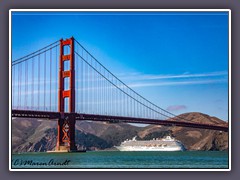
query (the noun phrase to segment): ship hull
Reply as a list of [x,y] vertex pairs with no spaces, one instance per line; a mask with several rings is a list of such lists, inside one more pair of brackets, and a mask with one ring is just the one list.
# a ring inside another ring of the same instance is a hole
[[164,147],[166,148],[158,147],[137,147],[131,146],[133,147],[127,147],[117,146],[116,148],[120,151],[181,151],[185,150],[181,147]]

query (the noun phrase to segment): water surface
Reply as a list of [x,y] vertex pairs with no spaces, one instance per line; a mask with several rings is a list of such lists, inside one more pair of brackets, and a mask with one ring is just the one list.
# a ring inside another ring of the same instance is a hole
[[105,169],[120,168],[142,168],[147,169],[151,168],[158,169],[186,169],[190,168],[197,169],[209,169],[207,168],[216,169],[228,169],[228,152],[224,151],[194,151],[172,152],[131,152],[109,151],[91,151],[93,152],[79,153],[34,153],[12,154],[12,168],[66,168],[84,168],[88,169],[101,168]]

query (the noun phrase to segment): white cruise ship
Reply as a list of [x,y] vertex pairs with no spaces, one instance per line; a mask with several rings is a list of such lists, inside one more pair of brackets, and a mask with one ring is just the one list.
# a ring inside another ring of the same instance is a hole
[[173,138],[169,136],[165,136],[167,137],[162,139],[144,140],[136,140],[136,137],[135,137],[131,140],[126,140],[119,145],[121,146],[115,146],[118,150],[123,151],[184,151],[185,149],[183,145],[180,141],[176,140]]

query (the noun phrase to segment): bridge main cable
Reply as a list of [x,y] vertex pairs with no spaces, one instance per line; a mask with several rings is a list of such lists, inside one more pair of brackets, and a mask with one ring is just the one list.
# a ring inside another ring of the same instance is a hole
[[[56,110],[57,96],[55,92],[57,91],[57,84],[52,84],[55,82],[57,83],[57,79],[55,74],[57,74],[58,52],[57,50],[60,45],[58,40],[34,52],[20,58],[16,60],[12,61],[12,104],[13,108],[17,109],[40,110],[44,109],[45,110],[52,110],[52,109]],[[52,65],[56,60],[56,65],[54,68]],[[50,107],[46,107],[46,104],[49,104]],[[53,96],[56,99],[53,102]],[[56,52],[53,50],[56,49]],[[56,73],[52,72],[56,71]]]
[[[60,45],[56,43],[59,43],[59,40],[56,41],[38,50],[27,55],[15,60],[12,62],[12,66],[13,66],[20,63],[32,58],[45,52],[49,50],[49,49],[53,49],[55,47]],[[55,45],[56,44],[58,45]],[[56,46],[53,46],[54,45]],[[39,54],[36,54],[37,53]],[[32,57],[29,57],[30,56]]]
[[[82,57],[79,53],[75,51],[76,54],[83,60],[92,68],[105,79],[118,89],[129,97],[133,99],[145,107],[155,112],[156,113],[160,114],[168,118],[172,118],[177,116],[176,115],[166,110],[161,108],[155,104],[154,104],[139,94],[122,81],[117,77],[110,71],[101,63],[85,48],[75,39],[74,39],[79,46],[87,53],[102,67],[118,81],[129,90],[148,103],[158,109],[168,114],[168,115],[161,113],[144,104],[135,98],[128,94],[123,90],[116,85],[110,80],[107,78],[94,67]],[[181,119],[183,119],[182,117]]]

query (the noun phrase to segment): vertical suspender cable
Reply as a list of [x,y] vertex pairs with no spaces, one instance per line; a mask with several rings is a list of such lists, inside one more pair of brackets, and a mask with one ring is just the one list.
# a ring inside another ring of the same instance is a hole
[[[133,98],[129,97],[129,116],[132,116],[132,99]],[[131,90],[129,93],[130,96],[133,96],[131,94]]]
[[130,93],[128,87],[126,87],[127,98],[126,96],[127,100],[127,116],[131,116],[131,114],[130,107],[131,109],[130,104],[130,99],[131,101]]
[[[133,98],[129,97],[129,116],[132,116],[132,99]],[[129,93],[130,96],[133,96],[131,94],[131,90]]]
[[[144,115],[145,119],[147,116],[146,109],[148,108],[144,107]],[[144,103],[144,102],[143,101],[143,103]]]
[[52,107],[51,103],[51,99],[52,95],[51,97],[52,91],[51,92],[52,88],[52,49],[50,49],[50,110],[50,112],[52,108],[51,107]]
[[[119,111],[117,108],[117,99],[118,95],[117,97],[118,93],[118,89],[116,88],[114,88],[115,94],[115,98],[113,102],[114,102],[114,111],[116,115],[118,115],[118,111]],[[114,79],[115,83],[114,83],[117,87],[117,82],[115,78]]]
[[[132,99],[132,107],[133,117],[135,117],[135,108],[134,110],[135,106],[134,105],[135,99]],[[135,98],[135,94],[133,94],[133,98]]]
[[[117,98],[115,104],[117,110],[118,116],[120,113],[119,104],[118,103],[120,98],[119,97],[119,89],[116,89],[116,94]],[[117,78],[116,80],[116,84],[118,88],[119,87]]]
[[[76,91],[75,95],[76,99],[75,98],[76,110],[74,111],[78,112],[79,108],[78,110],[78,104],[79,102],[78,97],[79,99],[78,94],[78,82],[79,78],[78,77],[78,73],[76,73],[76,72],[80,71],[78,69],[78,57],[75,56],[75,52],[74,54],[75,58],[74,56],[75,62],[74,61],[75,65],[76,68],[75,71],[75,93]],[[78,53],[78,48],[77,51]]]
[[[92,105],[91,103],[93,113],[96,114],[95,103],[95,95],[96,97],[94,85],[95,83],[95,77],[94,76],[95,72],[93,68],[91,72],[92,72],[92,92],[91,90],[92,94]],[[93,63],[92,57],[91,56],[92,66],[94,66]]]
[[[119,111],[120,116],[122,113],[122,108],[121,104],[122,104],[121,92],[118,88],[118,98],[119,96],[118,101],[118,105],[119,109],[118,107]],[[121,85],[119,81],[118,82],[118,87],[121,88]]]
[[16,86],[15,75],[15,67],[13,66],[11,66],[12,70],[12,80],[11,78],[12,82],[12,89],[11,93],[12,101],[12,109],[14,109],[15,103],[15,97],[16,99],[15,93],[16,89],[15,84]]
[[[106,110],[105,106],[106,104],[106,99],[105,101],[106,96],[105,95],[106,91],[105,87],[106,89],[106,83],[105,85],[106,82],[104,78],[103,81],[103,114],[105,114]],[[105,72],[103,68],[103,75],[105,78]]]
[[[103,79],[103,107],[104,109],[103,114],[105,114],[106,110],[105,108],[106,102],[105,98],[106,96],[105,97],[106,91],[105,87],[106,88],[105,82],[106,83],[105,79]],[[103,75],[105,78],[105,71],[103,68]]]
[[[104,86],[103,85],[104,88],[104,92],[103,90],[104,94],[104,114],[106,114],[106,80],[104,79],[103,78],[104,82],[103,80]],[[104,77],[106,77],[105,73],[105,69],[104,72]]]
[[[90,77],[91,79],[90,74],[91,74],[90,71],[90,67],[88,64],[87,68],[88,66],[88,110],[89,114],[91,114],[90,107],[90,100],[91,102],[90,98],[91,92],[90,94],[91,90],[90,92],[91,89],[90,84],[91,86],[91,81]],[[89,55],[88,59],[88,63],[90,63],[90,58],[89,60],[90,56]],[[87,54],[88,56],[88,53]]]
[[[100,111],[102,115],[103,107],[103,103],[102,105],[103,99],[102,101],[103,97],[102,99],[103,96],[102,91],[103,93],[102,88],[102,76],[100,76]],[[101,65],[100,67],[100,74],[101,72]]]
[[[99,111],[101,115],[102,109],[102,78],[98,73],[99,79]],[[101,65],[100,67],[100,73],[101,71]]]
[[[98,114],[98,81],[97,77],[98,79],[97,74],[94,70],[94,92],[95,96],[94,101],[94,105],[95,113]],[[94,66],[95,70],[97,68],[96,65],[96,61]]]
[[[142,109],[141,113],[142,111],[142,115],[145,119],[145,114],[144,107],[145,106],[141,105]],[[143,105],[143,103],[142,100],[143,101],[142,98],[141,99],[142,101],[141,100],[142,103]]]
[[[100,81],[101,83],[100,78],[101,78],[99,74],[100,73],[97,73],[97,77],[98,83],[97,82],[98,86],[97,89],[98,87],[98,105],[97,103],[98,109],[98,114],[102,114],[99,112],[101,112],[100,108],[101,110],[101,104],[100,103],[101,101],[100,100],[101,94]],[[100,70],[99,69],[99,71],[100,71]]]
[[[117,94],[117,99],[115,104],[116,106],[117,112],[118,110],[118,116],[120,114],[120,110],[118,105],[119,99],[119,90],[118,89],[116,90]],[[116,82],[118,88],[118,80],[116,78]]]
[[40,110],[40,69],[41,71],[40,64],[40,55],[38,55],[38,93],[37,91],[38,99],[38,110]]
[[[149,108],[148,107],[147,109],[147,118],[149,118],[150,114]],[[147,106],[149,107],[149,105]]]
[[[133,116],[133,109],[132,111],[133,107],[133,99],[134,98],[130,98],[130,115]],[[130,92],[130,95],[133,97],[132,92]]]
[[122,104],[123,113],[125,116],[126,108],[127,105],[126,104],[125,92],[124,94],[125,90],[123,83],[122,86],[123,84],[122,88],[123,90],[122,95],[123,99]]
[[147,109],[146,107],[147,114],[147,118],[149,118],[149,107],[148,109],[149,106],[147,102]]
[[20,92],[19,80],[20,76],[19,75],[19,69],[20,65],[17,66],[17,72],[16,70],[17,74],[17,106],[16,104],[18,110],[19,104],[19,90]]
[[[79,77],[78,79],[78,73],[76,72],[80,71],[78,69],[78,58],[75,56],[75,52],[73,52],[74,54],[73,54],[75,61],[74,60],[75,68],[75,83],[74,81],[75,85],[75,103],[76,109],[75,110],[77,113],[79,109],[78,108],[78,102],[79,104],[78,99],[78,81]],[[78,46],[75,46],[76,51],[78,52]]]
[[[112,101],[111,103],[111,98],[110,94],[112,90],[111,87],[111,85],[108,81],[107,84],[107,99],[108,97],[107,104],[108,105],[107,108],[110,116],[111,115],[112,115],[111,111],[112,113],[112,106],[111,105]],[[107,71],[107,77],[110,81],[109,73]]]
[[[126,99],[127,97],[127,116],[129,116],[129,97],[127,95]],[[128,95],[128,88],[126,88],[126,92]]]
[[[107,108],[107,101],[106,99],[107,95],[106,97],[107,91],[107,83],[105,79],[104,82],[104,110],[105,108],[104,112],[106,116]],[[105,70],[104,72],[104,77],[106,77]]]
[[[89,101],[88,103],[89,99],[88,98],[89,92],[89,86],[88,88],[89,84],[89,80],[88,77],[89,79],[88,69],[88,65],[86,62],[86,102],[87,112],[89,112],[88,105]],[[88,63],[88,55],[86,52],[86,60]]]
[[90,102],[89,107],[89,111],[92,115],[93,112],[92,111],[92,73],[91,75],[92,71],[92,67],[91,69],[92,63],[92,59],[90,55],[90,59],[89,62],[91,66],[89,66],[89,87],[90,85],[89,92],[89,104]]
[[[142,104],[138,104],[139,108],[139,116],[142,117],[143,117],[142,106]],[[141,97],[139,97],[139,102],[141,102]]]
[[148,105],[147,106],[148,103],[146,101],[146,109],[145,107],[146,114],[146,118],[148,118],[148,107],[147,109]]
[[[97,85],[98,81],[97,77],[98,79],[96,71],[94,69],[94,92],[95,96],[94,101],[94,105],[95,113],[98,114],[98,83]],[[96,69],[97,68],[96,63],[96,61],[94,61],[94,68]]]
[[[124,100],[123,93],[124,92],[120,91],[120,101],[121,105],[120,103],[121,109],[121,114],[125,114],[123,112],[123,102]],[[120,84],[122,90],[122,86],[120,82]]]
[[[106,81],[104,78],[104,113],[106,116]],[[106,77],[105,73],[105,69],[104,72],[104,77]]]
[[97,72],[98,78],[98,114],[101,114],[101,77]]
[[[113,86],[112,90],[110,90],[114,92],[114,96],[113,100],[112,104],[113,102],[113,111],[116,116],[118,114],[118,110],[117,112],[116,108],[117,94],[116,95],[117,91],[116,92],[117,88]],[[114,79],[112,83],[116,85],[117,87],[116,82],[113,82],[116,80]]]
[[148,111],[149,111],[149,118],[152,118],[152,112],[150,108],[151,108],[151,104],[148,106],[150,107]]
[[46,107],[46,51],[44,54],[44,110],[47,110],[45,109]]
[[[88,104],[89,114],[92,114],[91,109],[92,111],[91,106],[91,66],[88,65],[88,80],[89,78],[88,83]],[[88,60],[89,58],[89,63],[91,63],[91,56],[89,56],[89,57]]]
[[[113,101],[113,92],[114,94],[113,90],[113,88],[110,93],[110,101],[112,105],[111,108],[112,113],[114,114]],[[112,75],[111,80],[113,83],[113,77]]]
[[123,88],[123,93],[124,91],[123,96],[123,112],[124,116],[128,115],[126,113],[126,109],[127,105],[126,102],[127,104],[126,100],[125,87],[124,85]]
[[[118,89],[114,87],[113,91],[114,89],[115,92],[114,93],[115,97],[113,101],[114,107],[114,112],[117,116],[118,115],[118,111],[120,111],[116,108],[117,96]],[[117,85],[117,83],[115,78],[114,77],[115,83],[116,87]]]
[[[137,102],[141,99],[137,99],[136,105],[137,117],[140,117],[140,104]],[[137,94],[137,98],[140,98],[138,96]]]
[[[132,97],[131,102],[131,109],[132,115],[134,118],[134,99]],[[134,94],[131,96],[134,97]]]
[[[114,86],[113,90],[114,92],[114,96],[113,103],[114,113],[117,114],[116,105],[116,103],[115,103],[117,99],[117,91],[115,90],[117,90]],[[113,83],[116,84],[116,83],[117,82]]]
[[[144,108],[145,110],[144,109],[145,112],[145,118],[147,118],[147,107]],[[147,106],[147,104],[145,105]]]
[[[107,82],[104,78],[104,113],[106,116],[107,108]],[[106,77],[106,73],[105,75],[106,72],[104,70],[104,77]]]
[[19,82],[20,84],[20,92],[19,90],[20,98],[19,96],[20,100],[20,109],[21,107],[21,96],[22,96],[21,92],[22,78],[22,64],[20,63],[19,67],[20,65],[20,76],[19,74],[20,78]]
[[[101,113],[104,114],[104,103],[103,96],[104,98],[103,93],[103,78],[101,75]],[[101,67],[101,69],[102,69],[102,68]]]
[[31,77],[32,75],[31,79],[32,81],[31,85],[32,83],[31,88],[31,93],[32,91],[31,95],[32,93],[31,102],[31,108],[34,109],[34,57],[32,60],[32,74]]
[[24,65],[25,69],[25,74],[24,81],[25,79],[24,87],[25,88],[24,92],[25,90],[24,95],[24,109],[26,109],[27,105],[27,61],[24,62],[25,67]]
[[[148,118],[151,118],[151,112],[149,107],[148,110]],[[147,106],[150,107],[150,105]]]
[[[134,107],[133,108],[134,113],[134,117],[136,117],[136,111],[135,106],[136,108],[135,104],[136,102],[134,99],[133,104]],[[135,95],[134,93],[134,98],[136,99]]]
[[87,110],[86,105],[86,92],[87,88],[86,85],[87,81],[86,70],[86,64],[87,63],[83,62],[84,69],[83,80],[83,87],[84,85],[83,92],[83,103],[84,113],[86,113],[86,108]]
[[[109,114],[110,110],[110,103],[111,103],[109,99],[111,89],[110,88],[110,84],[107,80],[107,103],[106,101],[107,105],[107,114]],[[109,74],[107,71],[107,77],[109,80]]]
[[54,90],[55,94],[54,92],[55,96],[55,106],[57,112],[57,100],[58,94],[57,90],[58,84],[57,85],[58,81],[58,62],[57,64],[58,60],[58,49],[56,46],[56,52],[55,57],[56,55],[55,60],[55,92]]
[[[112,90],[110,91],[113,91],[114,96],[112,102],[113,106],[112,104],[113,112],[116,116],[117,115],[116,106],[115,108],[116,96],[116,87],[113,86]],[[115,84],[113,79],[112,83]]]
[[122,113],[125,117],[125,106],[126,108],[125,102],[125,98],[124,89],[124,85],[123,87],[121,83],[122,92],[121,90],[122,102],[121,100],[122,108]]
[[[102,86],[103,100],[103,116],[105,113],[105,80],[106,79],[102,78]],[[103,73],[102,73],[104,76],[104,70],[103,68]]]
[[86,64],[83,60],[82,64],[83,62],[83,72],[82,81],[83,87],[82,91],[83,95],[82,93],[83,99],[83,103],[82,108],[83,106],[83,110],[86,114],[86,91],[87,89],[86,84],[87,80],[86,71]]
[[[130,116],[133,116],[132,106],[133,108],[132,104],[133,100],[131,97],[129,101],[130,101]],[[132,91],[130,91],[130,96],[132,96]]]
[[92,113],[95,114],[95,110],[96,111],[94,107],[94,97],[95,93],[93,92],[95,92],[94,87],[94,71],[92,67],[93,67],[93,61],[91,56],[91,67],[92,65],[91,70],[91,108],[92,106],[91,110],[92,108]]
[[149,111],[148,115],[149,113],[149,118],[151,118],[151,108],[150,110],[151,106],[149,103],[148,113]]
[[[83,114],[84,110],[84,104],[83,99],[84,93],[83,95],[84,91],[84,80],[83,82],[84,78],[84,66],[83,68],[84,64],[84,63],[82,59],[81,60],[81,110]],[[83,56],[83,48],[82,50],[82,58]]]
[[[127,99],[128,107],[128,116],[130,116],[130,97],[128,95]],[[128,87],[127,90],[128,93],[126,94],[130,94],[129,91]]]
[[[104,95],[104,79],[102,76],[102,113],[104,116],[105,108]],[[102,73],[103,75],[104,72],[104,68]]]
[[[98,75],[100,76],[100,111],[102,115],[102,112],[103,106],[102,101],[103,103],[102,96],[103,98],[102,93],[102,76]],[[100,74],[101,72],[101,65],[100,67]]]

